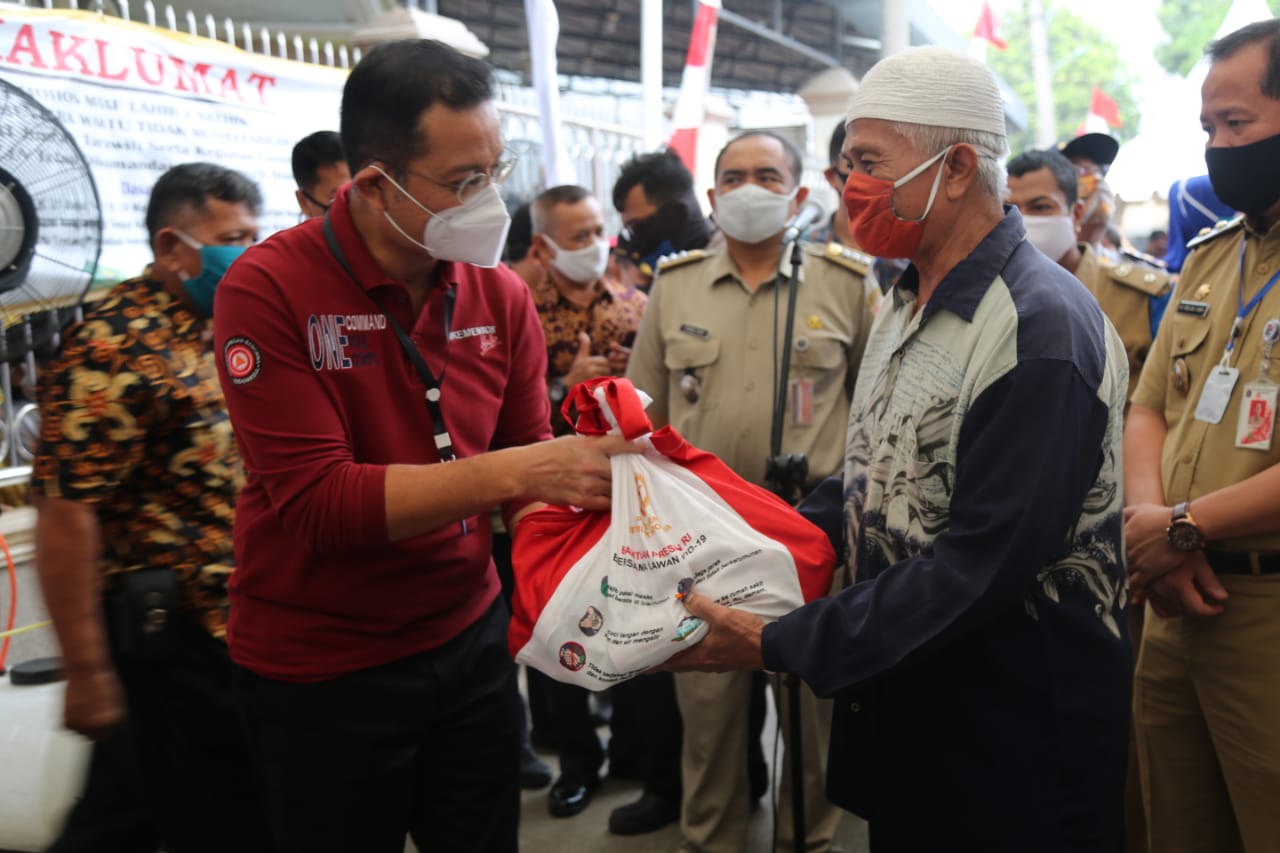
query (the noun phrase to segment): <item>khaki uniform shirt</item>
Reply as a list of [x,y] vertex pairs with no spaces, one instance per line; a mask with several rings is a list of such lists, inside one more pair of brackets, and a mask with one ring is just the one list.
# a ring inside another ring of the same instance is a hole
[[[650,411],[664,418],[694,445],[715,454],[749,482],[764,485],[766,460],[770,454],[770,436],[787,305],[790,251],[783,251],[778,278],[752,292],[747,289],[726,250],[677,256],[661,263],[628,367],[628,379],[654,399]],[[842,469],[850,396],[880,295],[870,274],[871,258],[848,249],[806,246],[799,278],[789,377],[798,393],[812,388],[812,417],[796,418],[795,407],[799,393],[789,394],[781,452],[807,454],[809,463],[809,486]]]
[[1082,257],[1075,274],[1095,297],[1103,311],[1119,333],[1128,357],[1129,375],[1128,395],[1130,399],[1137,386],[1143,365],[1152,346],[1151,323],[1151,298],[1165,294],[1170,286],[1170,277],[1166,272],[1124,259],[1117,263],[1100,256],[1088,244],[1080,245]]
[[[1269,319],[1280,319],[1280,284],[1273,288],[1243,320],[1229,363],[1240,371],[1223,419],[1215,426],[1195,419],[1194,414],[1209,373],[1221,360],[1239,305],[1241,238],[1245,245],[1242,299],[1246,305],[1280,268],[1280,225],[1263,235],[1236,219],[1191,242],[1189,254],[1132,402],[1163,414],[1168,430],[1162,452],[1161,469],[1165,500],[1171,504],[1191,500],[1244,480],[1280,462],[1280,444],[1273,439],[1265,450],[1235,447],[1244,388],[1259,377],[1266,348],[1262,330]],[[1215,547],[1238,551],[1280,552],[1280,519],[1274,533],[1211,543]],[[1272,359],[1269,376],[1273,382],[1280,381],[1280,361]]]

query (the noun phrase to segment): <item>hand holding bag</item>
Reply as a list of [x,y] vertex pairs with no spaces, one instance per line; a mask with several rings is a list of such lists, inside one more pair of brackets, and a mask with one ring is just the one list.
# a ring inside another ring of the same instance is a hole
[[771,620],[829,592],[836,557],[826,535],[777,496],[740,478],[715,456],[692,447],[670,426],[653,432],[640,393],[625,379],[609,377],[577,384],[563,405],[564,416],[583,435],[617,433],[646,445],[644,454],[621,454],[612,458],[612,510],[607,513],[551,506],[527,515],[515,529],[513,548],[515,587],[509,643],[515,659],[564,682],[599,690],[644,672],[702,638],[706,626],[686,612],[680,600],[690,590]]

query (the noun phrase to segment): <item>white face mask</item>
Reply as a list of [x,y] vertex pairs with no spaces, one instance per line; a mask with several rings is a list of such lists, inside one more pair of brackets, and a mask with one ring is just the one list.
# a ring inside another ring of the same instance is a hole
[[553,248],[555,253],[552,259],[552,264],[556,270],[572,282],[579,284],[585,284],[595,282],[603,276],[607,267],[610,248],[607,242],[601,239],[594,239],[589,246],[574,250],[563,249],[544,235],[549,245]]
[[798,190],[785,195],[772,192],[756,184],[747,184],[725,193],[716,193],[715,219],[722,231],[730,238],[748,244],[760,243],[778,234],[784,229],[790,217],[789,205]]
[[1038,216],[1028,215],[1023,218],[1028,240],[1048,257],[1056,262],[1062,259],[1077,241],[1074,222],[1070,216],[1063,215],[1051,216]]
[[491,183],[475,193],[462,204],[436,213],[423,205],[380,168],[373,166],[394,186],[415,205],[429,215],[421,242],[404,231],[385,210],[384,215],[393,227],[406,239],[439,260],[462,262],[485,268],[492,268],[498,266],[511,220],[496,187]]

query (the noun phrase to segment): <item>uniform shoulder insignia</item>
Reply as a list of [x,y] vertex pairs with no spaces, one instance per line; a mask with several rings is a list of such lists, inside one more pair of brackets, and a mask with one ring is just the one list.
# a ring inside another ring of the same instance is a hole
[[1159,270],[1165,270],[1167,267],[1164,261],[1148,254],[1134,250],[1121,249],[1122,256],[1138,263]]
[[1149,266],[1134,263],[1126,259],[1115,265],[1105,264],[1106,272],[1111,279],[1119,284],[1133,288],[1152,296],[1162,295],[1169,289],[1171,282],[1169,274],[1165,271]]
[[1194,238],[1187,242],[1188,249],[1192,249],[1200,245],[1211,241],[1225,234],[1232,232],[1243,226],[1245,216],[1241,214],[1230,220],[1219,221],[1212,228],[1204,229]]
[[864,277],[870,276],[875,258],[833,241],[823,245],[811,245],[807,247],[810,253],[821,257],[827,261],[854,272]]
[[708,258],[708,253],[700,249],[679,252],[661,257],[657,262],[657,272],[662,273]]

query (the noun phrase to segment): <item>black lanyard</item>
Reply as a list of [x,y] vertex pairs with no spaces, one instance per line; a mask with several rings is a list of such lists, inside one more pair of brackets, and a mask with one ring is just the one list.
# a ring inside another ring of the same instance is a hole
[[[445,366],[438,379],[431,371],[422,355],[393,315],[369,297],[388,320],[402,348],[418,372],[426,388],[424,396],[429,416],[433,424],[435,444],[441,461],[448,462],[455,458],[450,435],[447,429],[440,405],[441,387],[447,365],[447,355],[455,302],[455,292],[451,289],[447,291],[444,317],[446,356]],[[338,242],[326,210],[323,225],[325,239],[331,253],[354,283],[363,290],[361,283],[350,266]]]

